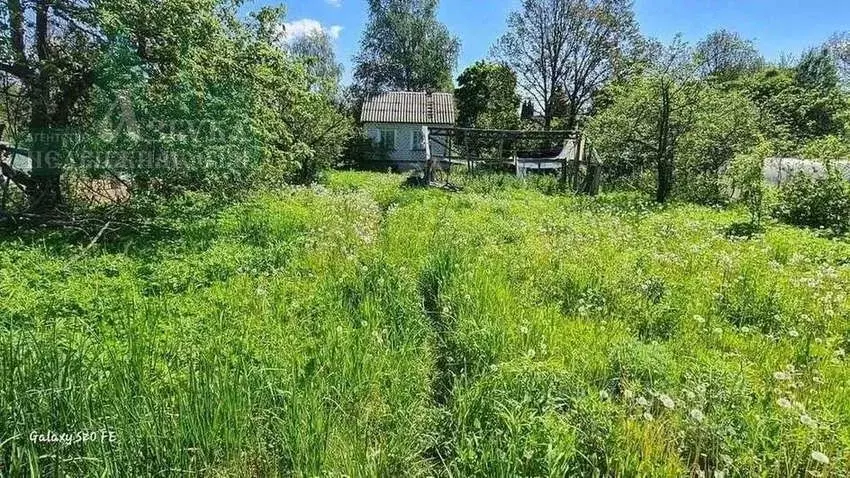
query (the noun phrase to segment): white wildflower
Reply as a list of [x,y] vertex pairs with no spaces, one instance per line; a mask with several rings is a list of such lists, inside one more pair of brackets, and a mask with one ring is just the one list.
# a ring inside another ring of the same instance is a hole
[[642,397],[638,397],[636,401],[636,403],[640,406],[645,407],[649,405],[649,403],[646,398]]
[[650,412],[646,411],[648,412],[644,412],[643,417],[646,421],[653,421],[654,417],[653,416]]
[[698,422],[702,422],[703,421],[705,417],[702,411],[698,409],[692,409],[690,412],[690,417],[694,420]]
[[696,396],[693,391],[687,390],[686,389],[685,394],[688,400],[695,400]]
[[713,329],[713,333],[718,335],[723,333],[723,329],[719,327]]
[[599,392],[599,396],[602,401],[608,400],[609,396],[608,392],[604,390],[602,390]]
[[671,409],[675,408],[675,404],[672,398],[665,394],[659,395],[659,399],[664,406],[669,409]]
[[725,478],[726,474],[726,472],[722,470],[715,470],[714,474],[713,475],[714,478]]
[[629,389],[625,389],[623,393],[624,398],[627,400],[631,400],[634,396],[634,392]]
[[789,409],[793,407],[792,402],[785,398],[779,398],[776,403],[782,408]]
[[811,458],[815,461],[817,462],[825,465],[830,463],[829,459],[826,455],[821,452],[817,451],[813,451],[811,454]]
[[817,425],[816,421],[806,414],[802,414],[800,417],[800,422],[804,425],[808,426],[816,429]]
[[773,377],[777,380],[782,381],[786,381],[791,379],[791,375],[786,372],[782,371],[776,371],[778,372],[774,372]]
[[748,326],[744,326],[740,329],[742,333],[748,333],[750,332],[750,328]]
[[700,324],[704,324],[705,322],[705,318],[700,315],[695,315],[694,318],[695,321]]
[[793,329],[789,331],[788,334],[790,337],[795,338],[799,337],[799,333],[795,330]]

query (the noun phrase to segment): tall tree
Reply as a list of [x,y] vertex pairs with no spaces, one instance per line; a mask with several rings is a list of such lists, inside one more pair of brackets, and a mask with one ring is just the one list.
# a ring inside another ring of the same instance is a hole
[[556,92],[566,76],[567,70],[567,59],[566,48],[570,41],[568,27],[571,19],[577,17],[577,3],[571,0],[523,0],[520,9],[511,13],[507,21],[507,30],[494,46],[491,54],[517,72],[519,83],[525,94],[532,98],[542,112],[544,129],[550,129],[556,104]]
[[337,61],[332,39],[327,32],[320,30],[294,38],[288,45],[288,51],[305,64],[309,73],[318,81],[320,89],[333,93],[337,92],[342,74],[342,65]]
[[549,129],[556,114],[560,92],[566,96],[569,105],[566,122],[568,128],[574,127],[578,116],[588,105],[594,95],[614,74],[623,49],[637,36],[630,0],[523,0],[520,9],[510,14],[506,33],[499,39],[493,49],[493,55],[517,72],[520,85],[526,94],[533,98],[543,113],[545,129]]
[[458,79],[458,88],[455,92],[458,109],[458,121],[461,126],[468,127],[504,129],[515,129],[519,123],[520,98],[517,93],[517,83],[516,76],[510,69],[503,65],[479,61],[465,70]]
[[812,88],[824,91],[834,90],[838,87],[839,81],[838,70],[827,48],[809,50],[802,57],[795,70],[797,83],[806,88]]
[[700,73],[703,78],[713,78],[721,82],[735,80],[746,74],[754,72],[764,67],[765,62],[751,41],[745,39],[736,33],[721,29],[710,34],[696,46],[696,54],[700,67]]
[[670,46],[655,44],[650,46],[650,56],[652,60],[644,72],[614,86],[612,104],[594,119],[590,128],[597,146],[611,157],[628,156],[624,159],[638,165],[650,165],[655,168],[657,181],[655,196],[658,202],[666,202],[672,192],[677,153],[684,136],[693,131],[697,123],[700,102],[704,95],[705,85],[698,80],[692,49],[677,38]]
[[63,202],[60,179],[67,156],[68,129],[78,125],[85,103],[98,79],[99,69],[106,56],[118,43],[128,44],[148,66],[151,74],[162,73],[175,64],[175,56],[190,45],[208,39],[207,31],[215,30],[214,0],[200,0],[193,2],[168,1],[152,3],[146,0],[133,2],[76,0],[55,1],[51,0],[5,0],[0,10],[4,27],[0,36],[0,70],[15,78],[27,98],[29,107],[27,122],[30,155],[33,161],[32,171],[27,175],[2,165],[4,176],[14,178],[24,189],[34,210],[51,210]]
[[811,50],[805,54],[793,68],[769,68],[741,80],[742,90],[758,107],[763,117],[762,131],[764,135],[774,141],[781,154],[794,154],[807,142],[815,138],[827,135],[840,135],[845,127],[842,115],[846,110],[847,102],[839,86],[836,68],[829,55],[822,50]]
[[576,11],[580,14],[570,23],[570,34],[571,42],[567,48],[567,74],[563,81],[563,90],[566,95],[567,109],[565,120],[565,128],[570,130],[576,127],[580,115],[585,113],[594,96],[619,73],[619,69],[627,64],[625,59],[631,55],[631,50],[636,47],[639,37],[637,25],[634,19],[631,0],[583,0]]
[[452,73],[456,65],[460,46],[459,41],[435,18],[439,0],[369,0],[370,18],[361,40],[361,48],[354,61],[354,78],[358,93],[362,96],[390,90],[421,91],[452,91]]
[[829,51],[833,57],[843,83],[847,86],[850,86],[850,32],[842,32],[834,35],[829,39],[825,46]]

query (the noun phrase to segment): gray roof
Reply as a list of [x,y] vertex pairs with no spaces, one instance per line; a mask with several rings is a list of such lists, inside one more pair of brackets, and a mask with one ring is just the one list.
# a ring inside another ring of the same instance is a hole
[[370,98],[364,103],[360,122],[399,123],[428,124],[454,124],[456,116],[453,93],[396,92],[388,92]]

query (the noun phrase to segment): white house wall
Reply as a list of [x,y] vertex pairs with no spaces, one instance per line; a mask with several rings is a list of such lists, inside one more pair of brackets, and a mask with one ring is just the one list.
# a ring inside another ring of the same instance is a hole
[[[412,140],[414,132],[421,131],[423,125],[419,124],[377,123],[366,123],[364,127],[367,136],[377,143],[380,139],[380,135],[379,131],[383,129],[390,129],[396,131],[396,137],[395,142],[396,150],[389,153],[389,160],[394,163],[402,167],[414,167],[420,164],[424,164],[425,158],[425,153],[424,149],[413,150]],[[432,141],[431,144],[432,155],[437,156],[441,156],[445,154],[445,148]],[[434,125],[427,126],[436,127],[451,127],[451,125]],[[415,145],[416,149],[421,146]]]

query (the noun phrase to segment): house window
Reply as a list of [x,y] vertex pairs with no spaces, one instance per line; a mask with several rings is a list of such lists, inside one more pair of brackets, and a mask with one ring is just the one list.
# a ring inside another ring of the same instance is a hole
[[423,135],[421,130],[413,130],[411,137],[411,151],[419,151],[424,150]]
[[381,147],[388,151],[395,151],[396,149],[395,139],[396,131],[392,129],[379,129],[379,140]]

